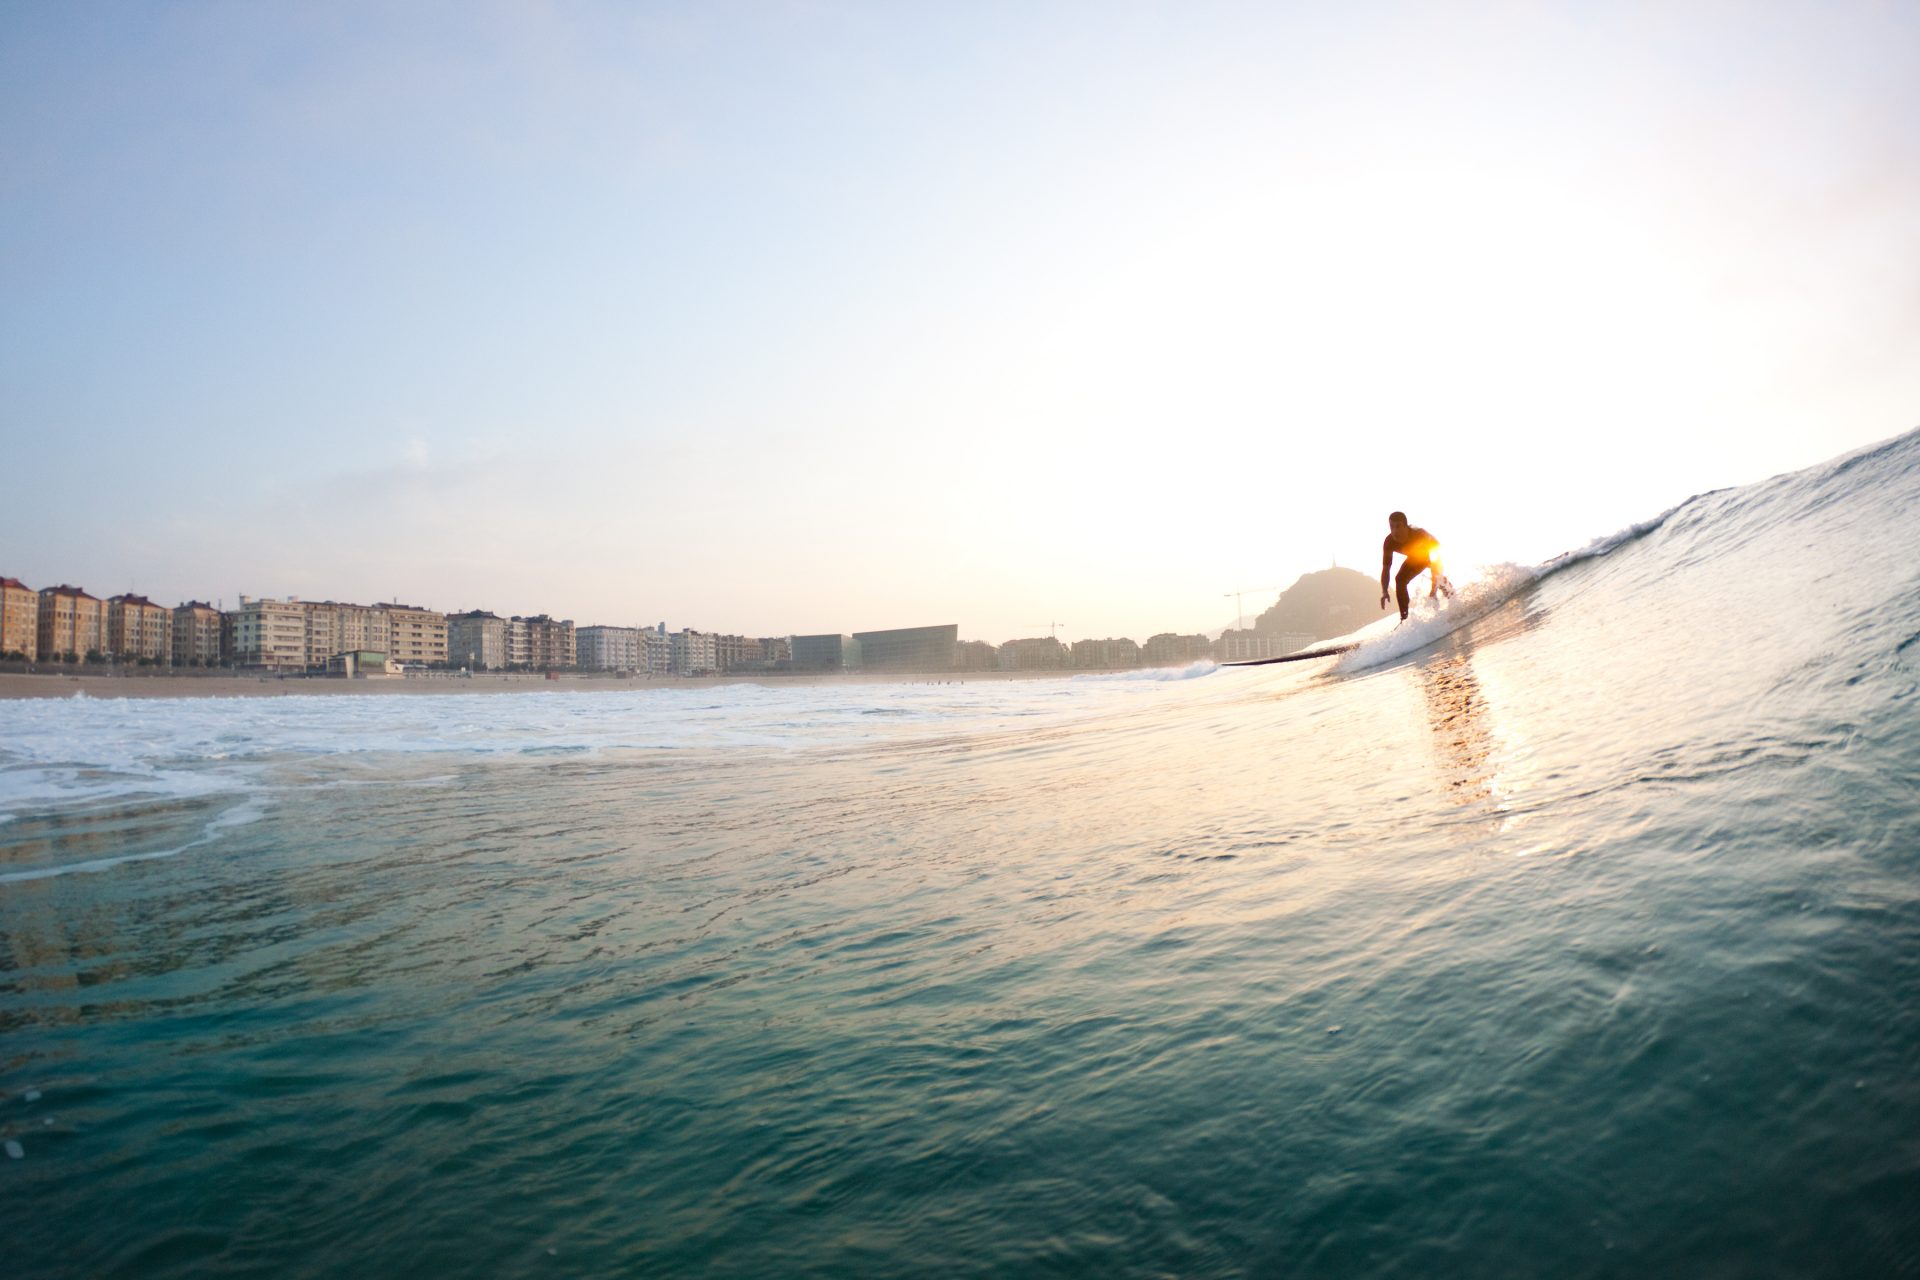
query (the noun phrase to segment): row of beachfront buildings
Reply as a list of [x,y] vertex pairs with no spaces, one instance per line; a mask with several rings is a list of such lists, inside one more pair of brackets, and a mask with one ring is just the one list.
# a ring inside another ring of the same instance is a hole
[[787,638],[759,638],[654,628],[586,626],[546,615],[502,617],[483,609],[451,614],[393,602],[368,605],[330,601],[241,597],[238,608],[225,610],[197,600],[170,608],[133,593],[102,599],[69,584],[34,590],[14,578],[0,579],[0,658],[31,662],[108,662],[188,668],[237,668],[288,673],[326,670],[362,673],[375,669],[549,670],[574,668],[694,675],[776,668],[791,656]]
[[1277,657],[1313,643],[1314,635],[1304,632],[1266,631],[1251,628],[1225,630],[1215,639],[1202,634],[1159,633],[1142,644],[1127,638],[1081,639],[1070,644],[1048,636],[1010,640],[998,646],[963,641],[960,650],[977,649],[961,666],[971,669],[1047,669],[1110,670],[1183,665],[1206,660],[1225,662]]
[[190,602],[174,608],[158,605],[143,596],[127,594],[103,600],[69,584],[35,590],[12,578],[0,578],[0,658],[33,661],[77,661],[123,655],[128,659],[182,666],[221,666],[226,645],[224,612],[202,602]]
[[242,596],[235,610],[193,600],[170,608],[133,593],[103,599],[67,584],[35,590],[12,578],[0,578],[0,659],[47,663],[98,661],[180,668],[233,668],[284,673],[456,669],[496,671],[584,669],[664,676],[789,671],[942,671],[1108,669],[1273,656],[1308,642],[1312,637],[1230,630],[1218,638],[1162,632],[1141,645],[1129,639],[1085,639],[1069,645],[1053,637],[1021,638],[998,645],[959,639],[955,624],[836,635],[757,637],[654,627],[582,626],[546,615],[503,617],[482,609],[449,614],[399,603],[360,604]]

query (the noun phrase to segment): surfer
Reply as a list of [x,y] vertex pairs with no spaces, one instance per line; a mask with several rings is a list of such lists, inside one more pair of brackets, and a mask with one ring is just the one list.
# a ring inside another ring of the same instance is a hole
[[1383,543],[1380,607],[1384,610],[1388,602],[1388,588],[1394,554],[1405,557],[1397,575],[1392,575],[1393,589],[1402,622],[1407,619],[1409,610],[1409,583],[1422,572],[1429,572],[1431,584],[1430,597],[1444,589],[1451,595],[1451,585],[1444,580],[1438,540],[1425,529],[1410,525],[1404,512],[1396,511],[1389,515],[1390,531]]

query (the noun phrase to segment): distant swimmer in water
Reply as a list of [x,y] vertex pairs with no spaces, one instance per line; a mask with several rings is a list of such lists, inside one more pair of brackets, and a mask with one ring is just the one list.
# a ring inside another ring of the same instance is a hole
[[1394,511],[1389,516],[1390,531],[1383,543],[1380,608],[1386,609],[1388,601],[1388,588],[1393,556],[1397,553],[1405,558],[1397,575],[1392,576],[1394,595],[1397,601],[1401,620],[1405,622],[1409,611],[1409,583],[1422,572],[1429,572],[1431,584],[1430,597],[1444,590],[1450,597],[1453,589],[1444,577],[1437,539],[1425,529],[1410,525],[1404,512]]

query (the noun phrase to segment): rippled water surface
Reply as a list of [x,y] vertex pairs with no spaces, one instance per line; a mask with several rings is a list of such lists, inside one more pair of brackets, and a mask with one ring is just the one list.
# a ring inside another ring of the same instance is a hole
[[1920,440],[1910,436],[1808,473],[1696,499],[1648,526],[1541,569],[1489,571],[1453,610],[1335,661],[1141,678],[385,698],[9,703],[0,757],[0,1254],[15,1275],[1843,1275],[1920,1273],[1920,575],[1885,529],[1920,504]]

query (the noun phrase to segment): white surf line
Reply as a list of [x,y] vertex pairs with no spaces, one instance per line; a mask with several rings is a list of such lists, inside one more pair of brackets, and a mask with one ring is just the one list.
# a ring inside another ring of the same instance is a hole
[[264,806],[254,801],[247,801],[215,817],[197,838],[175,848],[116,856],[4,874],[0,874],[0,884],[39,880],[70,874],[95,873],[128,863],[172,857],[213,841],[225,828],[250,824],[264,815]]

